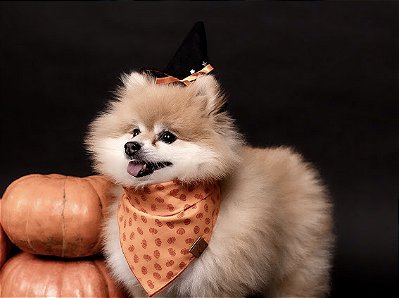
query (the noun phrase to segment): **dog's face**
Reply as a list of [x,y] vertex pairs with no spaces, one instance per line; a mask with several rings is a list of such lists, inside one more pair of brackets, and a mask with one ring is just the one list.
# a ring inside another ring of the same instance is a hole
[[93,154],[94,164],[97,171],[112,178],[118,183],[128,187],[169,181],[177,178],[184,182],[192,182],[223,178],[234,165],[238,163],[239,159],[238,149],[241,143],[240,136],[237,132],[230,117],[224,112],[219,111],[223,104],[223,98],[220,94],[219,86],[213,76],[209,75],[200,77],[188,87],[177,85],[157,85],[153,78],[136,72],[123,76],[123,87],[119,90],[117,99],[110,103],[108,110],[95,119],[91,125],[86,143],[89,151]]

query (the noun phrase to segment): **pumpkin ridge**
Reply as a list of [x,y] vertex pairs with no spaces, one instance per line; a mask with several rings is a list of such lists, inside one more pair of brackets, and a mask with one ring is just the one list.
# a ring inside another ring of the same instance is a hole
[[85,177],[84,179],[86,180],[92,189],[93,191],[97,196],[99,200],[98,200],[100,204],[100,209],[103,210],[103,201],[102,203],[103,198],[101,197],[99,192],[98,191],[92,184],[90,180],[91,179],[85,179],[86,178],[88,177]]
[[66,176],[64,181],[63,192],[63,206],[61,214],[62,220],[62,247],[61,256],[64,257],[65,252],[66,248],[65,235],[65,216],[64,211],[65,213],[66,199],[66,182],[68,178],[68,176]]
[[[14,268],[15,269],[13,270],[9,270],[5,272],[4,271],[5,268],[2,268],[2,275],[5,275],[7,272],[10,277],[9,276],[9,280],[14,281],[16,281],[15,282],[19,280],[18,275],[19,268],[22,267],[17,263]],[[8,263],[14,264],[14,261],[12,257],[6,264],[9,266],[11,265],[7,264]],[[4,286],[2,289],[2,293],[4,290]],[[17,270],[15,270],[16,267]],[[7,267],[6,268],[7,270]]]
[[96,269],[97,272],[99,273],[98,276],[101,277],[102,283],[103,284],[105,285],[107,294],[106,293],[106,297],[109,297],[109,288],[108,283],[104,277],[104,273],[103,270],[100,269],[96,262],[96,260],[93,260],[92,263]]
[[25,229],[25,233],[27,238],[27,242],[31,250],[35,253],[37,253],[37,252],[31,244],[29,237],[29,235],[28,231],[29,221],[30,209],[28,209],[28,213],[26,219]]
[[105,195],[101,190],[96,187],[97,183],[93,185],[92,181],[93,177],[98,178],[104,179],[105,181],[112,182],[104,176],[100,175],[94,175],[92,176],[88,176],[81,179],[83,179],[88,182],[91,188],[97,196],[99,202],[101,213],[102,220],[101,227],[98,240],[97,241],[96,246],[104,247],[104,238],[104,227],[106,226],[106,222],[103,219],[108,217],[107,215],[113,213],[108,209],[110,209],[110,205],[107,197],[109,197],[116,198],[113,194],[109,189]]

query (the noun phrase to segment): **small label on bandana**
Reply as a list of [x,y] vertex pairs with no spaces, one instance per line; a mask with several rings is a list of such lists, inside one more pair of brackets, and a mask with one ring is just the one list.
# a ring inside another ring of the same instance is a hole
[[200,256],[206,248],[207,248],[208,244],[202,237],[199,237],[192,246],[189,250],[189,251],[194,257],[199,258]]
[[163,289],[188,267],[190,263],[201,255],[208,245],[218,214],[220,203],[220,189],[218,184],[206,184],[182,185],[177,180],[159,184],[147,186],[141,189],[125,189],[118,211],[118,219],[121,247],[130,268],[135,276],[146,291],[150,297]]

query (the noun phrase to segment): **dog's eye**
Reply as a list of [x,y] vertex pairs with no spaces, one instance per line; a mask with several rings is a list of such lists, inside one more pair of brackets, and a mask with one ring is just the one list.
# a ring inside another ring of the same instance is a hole
[[168,131],[166,131],[162,132],[159,136],[159,140],[160,140],[165,143],[169,144],[173,143],[176,139],[176,136],[172,133]]
[[134,131],[132,132],[133,136],[134,137],[138,135],[139,133],[140,135],[140,129],[136,128],[132,130]]

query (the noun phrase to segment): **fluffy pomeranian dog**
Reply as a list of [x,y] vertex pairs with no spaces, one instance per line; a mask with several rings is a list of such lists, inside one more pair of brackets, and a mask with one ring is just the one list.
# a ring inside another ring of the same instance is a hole
[[[175,84],[157,85],[153,77],[135,71],[122,77],[123,85],[117,93],[117,98],[92,122],[86,143],[93,156],[95,170],[113,179],[119,186],[140,188],[146,185],[175,180],[185,183],[220,181],[221,189],[221,201],[220,210],[209,245],[200,258],[196,259],[181,275],[156,296],[213,297],[236,297],[259,293],[267,297],[323,297],[329,292],[329,273],[333,238],[332,229],[331,207],[325,190],[313,168],[291,149],[282,147],[261,149],[246,145],[228,113],[222,110],[225,99],[214,76],[210,75],[199,76],[189,87]],[[121,282],[133,297],[147,296],[128,266],[121,248],[116,214],[120,195],[117,195],[109,211],[109,215],[104,227],[104,247],[107,263],[116,279]],[[126,155],[126,144],[133,141],[140,145],[136,150],[140,152],[131,167],[131,158]]]

